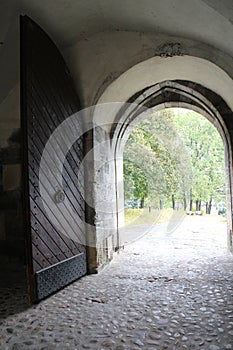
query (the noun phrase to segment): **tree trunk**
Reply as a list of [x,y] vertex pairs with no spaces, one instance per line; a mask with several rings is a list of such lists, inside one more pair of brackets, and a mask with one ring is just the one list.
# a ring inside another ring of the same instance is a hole
[[141,198],[140,203],[140,208],[144,208],[145,202],[144,198],[145,197]]
[[192,211],[193,207],[193,202],[192,193],[192,189],[190,189],[190,211]]
[[212,196],[209,201],[210,202],[206,202],[206,214],[211,214],[212,204]]
[[196,211],[199,211],[199,202],[200,201],[196,200]]
[[211,214],[212,204],[212,198],[211,196],[209,203],[209,210],[208,214]]
[[173,193],[172,196],[172,209],[175,210],[175,198]]
[[161,199],[160,200],[160,210],[164,209],[163,208],[163,203]]
[[201,211],[201,199],[199,202],[199,211]]
[[187,203],[185,195],[183,199],[184,211],[186,211],[187,207]]

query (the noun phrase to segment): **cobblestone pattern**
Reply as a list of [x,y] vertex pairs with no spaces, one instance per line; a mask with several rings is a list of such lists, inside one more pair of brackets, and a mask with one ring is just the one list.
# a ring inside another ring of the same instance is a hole
[[[145,349],[150,350],[177,349],[221,350],[233,348],[233,260],[222,242],[203,226],[203,218],[195,218],[195,231],[189,221],[193,218],[188,218],[175,233],[169,234],[153,235],[153,230],[142,239],[128,246],[99,274],[87,276],[46,300],[26,310],[25,299],[21,300],[21,310],[19,307],[20,289],[12,291],[3,288],[0,295],[1,311],[0,350],[56,350],[102,349],[127,350]],[[219,220],[214,224],[215,234],[226,227]],[[17,302],[18,314],[10,315],[15,306]],[[11,307],[7,310],[6,305],[10,298]]]

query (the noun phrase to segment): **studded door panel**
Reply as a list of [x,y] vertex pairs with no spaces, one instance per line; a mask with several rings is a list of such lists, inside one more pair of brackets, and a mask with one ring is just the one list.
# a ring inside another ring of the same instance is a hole
[[[58,49],[45,32],[27,16],[22,16],[21,21],[21,113],[23,136],[23,171],[25,222],[27,234],[29,288],[31,301],[37,301],[58,290],[86,273],[86,260],[84,223],[84,211],[85,207],[83,198],[84,174],[79,172],[83,154],[83,140],[81,136],[74,143],[67,154],[58,153],[58,157],[65,157],[62,172],[55,165],[53,157],[47,157],[47,163],[42,172],[46,178],[46,170],[54,169],[54,178],[47,178],[44,185],[46,193],[54,198],[55,209],[45,208],[46,204],[41,195],[41,189],[39,181],[39,175],[43,151],[50,137],[61,123],[79,110],[80,106],[71,77],[63,58]],[[73,229],[66,212],[73,218],[78,217],[81,223],[78,228]],[[72,130],[69,126],[64,132],[62,142],[66,142]],[[56,188],[56,176],[61,176],[63,188]],[[65,233],[61,228],[66,228],[69,226]],[[81,120],[78,125],[81,131]],[[75,235],[77,239],[70,238]],[[53,151],[57,151],[55,145]]]

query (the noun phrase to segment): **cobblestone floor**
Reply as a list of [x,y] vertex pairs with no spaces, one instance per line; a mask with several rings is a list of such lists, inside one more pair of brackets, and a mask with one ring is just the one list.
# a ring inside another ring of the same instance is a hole
[[[126,246],[123,252],[116,255],[110,265],[97,275],[86,276],[50,298],[28,309],[25,308],[25,301],[20,289],[9,290],[6,286],[1,289],[0,300],[1,304],[0,317],[0,350],[51,350],[55,349],[64,350],[95,349],[133,350],[140,349],[154,350],[170,349],[185,349],[216,350],[233,349],[233,259],[226,249],[226,226],[218,217],[210,219],[187,217],[175,232],[168,234],[164,230],[154,229],[140,240]],[[14,309],[18,309],[18,313],[11,315]]]

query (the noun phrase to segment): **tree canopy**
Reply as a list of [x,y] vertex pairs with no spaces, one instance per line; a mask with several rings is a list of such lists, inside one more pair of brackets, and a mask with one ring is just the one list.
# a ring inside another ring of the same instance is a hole
[[223,200],[225,193],[225,185],[224,154],[223,143],[219,134],[213,125],[204,117],[192,111],[181,109],[166,109],[152,115],[148,118],[142,121],[132,132],[126,144],[124,152],[124,171],[125,199],[138,199],[143,207],[144,203],[156,207],[164,205],[180,206],[189,207],[190,211],[195,201],[197,210],[201,208],[201,203],[205,202],[210,212],[213,198],[216,202]]

